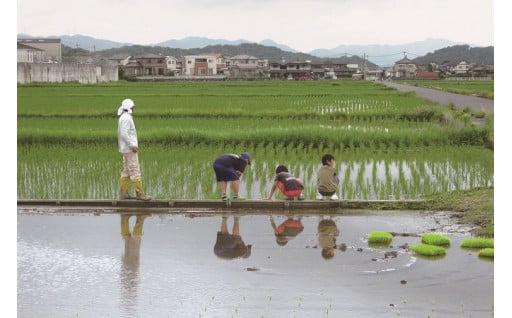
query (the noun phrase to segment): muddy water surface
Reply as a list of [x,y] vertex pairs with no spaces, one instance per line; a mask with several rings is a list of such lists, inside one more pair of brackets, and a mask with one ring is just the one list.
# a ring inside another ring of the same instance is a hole
[[[110,211],[43,210],[18,208],[17,229],[18,276],[17,283],[18,317],[364,317],[493,317],[494,262],[479,258],[476,252],[459,248],[462,239],[470,237],[468,229],[453,225],[444,213],[367,211],[330,211],[320,216],[317,211],[287,214],[283,212],[253,211],[247,213],[212,211],[172,211],[168,213],[134,210]],[[437,259],[420,258],[408,250],[406,246],[420,243],[419,234],[428,232],[442,233],[450,238],[452,243],[445,256]],[[395,232],[391,246],[382,248],[368,247],[367,234],[374,230]],[[278,233],[284,228],[284,234],[276,236],[272,220]],[[239,237],[231,236],[238,231]]]

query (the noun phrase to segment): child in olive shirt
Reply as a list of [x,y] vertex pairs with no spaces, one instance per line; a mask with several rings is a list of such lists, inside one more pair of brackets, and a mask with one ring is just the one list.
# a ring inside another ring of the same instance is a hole
[[338,196],[336,194],[339,182],[339,177],[338,179],[337,173],[334,167],[335,165],[335,160],[333,155],[329,154],[325,154],[322,158],[322,162],[323,166],[318,169],[317,174],[317,178],[318,192],[316,198],[318,200],[322,200],[326,197],[328,197],[332,200],[338,200]]

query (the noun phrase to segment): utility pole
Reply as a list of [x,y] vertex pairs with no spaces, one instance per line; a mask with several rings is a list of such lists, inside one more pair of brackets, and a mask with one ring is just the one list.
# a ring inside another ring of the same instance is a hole
[[363,79],[366,79],[366,55],[364,51],[363,56]]
[[76,43],[76,49],[75,54],[76,52],[75,57],[75,61],[78,65],[79,59],[79,54],[78,56],[79,52],[78,54],[79,46],[79,45],[80,44]]

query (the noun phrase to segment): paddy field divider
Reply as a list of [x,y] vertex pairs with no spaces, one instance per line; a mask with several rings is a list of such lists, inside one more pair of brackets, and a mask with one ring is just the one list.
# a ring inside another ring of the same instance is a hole
[[428,200],[306,200],[300,201],[278,200],[245,200],[241,201],[201,200],[189,200],[185,199],[169,200],[161,199],[148,201],[132,200],[102,199],[24,199],[17,201],[17,206],[22,208],[35,207],[68,207],[116,208],[161,208],[165,209],[172,208],[197,208],[220,209],[256,209],[260,210],[265,209],[291,209],[296,210],[305,209],[309,210],[314,209],[320,210],[337,208],[342,209],[388,210],[424,210],[428,205]]

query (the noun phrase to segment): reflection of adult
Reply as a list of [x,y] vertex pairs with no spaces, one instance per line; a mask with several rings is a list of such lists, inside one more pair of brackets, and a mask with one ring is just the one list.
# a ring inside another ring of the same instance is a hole
[[121,235],[124,241],[124,253],[122,257],[122,265],[120,277],[121,277],[121,286],[122,302],[126,304],[127,308],[131,308],[137,296],[137,287],[139,271],[139,262],[141,239],[143,232],[143,227],[144,219],[150,215],[136,214],[136,220],[131,233],[130,228],[129,220],[132,215],[130,214],[121,214]]
[[300,217],[298,218],[289,217],[278,226],[276,226],[275,222],[272,215],[270,217],[270,222],[275,234],[277,244],[283,246],[287,244],[290,239],[292,239],[302,232],[304,228]]
[[246,245],[241,236],[240,235],[239,217],[235,216],[232,230],[232,234],[229,233],[227,227],[227,217],[222,217],[221,228],[217,233],[216,242],[214,248],[214,252],[219,258],[230,259],[238,258],[240,257],[245,258],[249,257],[251,253],[251,249],[252,245]]
[[319,221],[318,228],[318,239],[319,245],[322,249],[322,256],[325,260],[330,259],[334,256],[334,249],[336,246],[336,238],[339,234],[339,230],[334,220],[329,217],[328,219],[323,218]]
[[121,214],[121,235],[125,243],[125,250],[123,259],[125,264],[133,268],[138,267],[139,255],[141,239],[143,228],[144,219],[150,215],[144,214],[137,214],[134,226],[132,232],[130,232],[129,225],[129,220],[132,215],[130,214]]
[[128,194],[129,182],[131,180],[135,189],[136,195],[135,199],[148,201],[152,198],[144,194],[142,187],[142,184],[140,168],[138,156],[138,142],[136,130],[132,116],[135,106],[134,102],[130,99],[124,99],[118,110],[119,121],[118,122],[118,145],[119,151],[123,156],[123,168],[120,179],[121,184],[120,199],[130,199],[134,198]]

